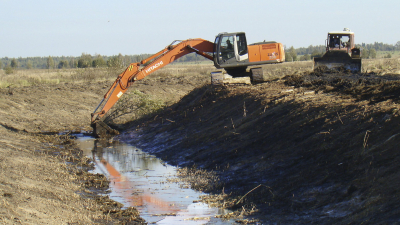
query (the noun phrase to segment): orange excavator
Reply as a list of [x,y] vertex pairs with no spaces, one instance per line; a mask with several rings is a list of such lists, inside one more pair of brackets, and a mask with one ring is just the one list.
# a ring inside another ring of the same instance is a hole
[[[134,82],[142,79],[172,62],[185,55],[194,52],[214,62],[214,66],[219,69],[225,69],[227,73],[233,77],[248,76],[246,71],[249,66],[285,62],[284,46],[280,43],[274,42],[261,42],[247,45],[246,36],[244,32],[236,32],[234,33],[221,33],[216,36],[214,43],[203,39],[190,39],[182,41],[175,41],[157,53],[146,59],[138,63],[131,63],[125,71],[120,74],[107,92],[102,100],[91,115],[91,125],[93,128],[93,134],[98,137],[116,134],[119,133],[111,128],[101,120],[105,115]],[[250,70],[250,75],[252,79],[259,77],[262,72],[262,68],[254,68]]]

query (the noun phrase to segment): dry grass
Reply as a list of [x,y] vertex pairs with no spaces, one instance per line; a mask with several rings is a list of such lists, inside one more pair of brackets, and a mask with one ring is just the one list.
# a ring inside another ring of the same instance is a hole
[[267,75],[268,79],[273,80],[281,78],[287,75],[295,74],[296,73],[300,73],[308,71],[312,71],[313,67],[313,62],[311,61],[298,61],[294,62],[286,62],[278,64],[270,64],[264,65],[262,66],[264,74]]
[[7,74],[2,70],[0,70],[0,88],[12,86],[13,87],[30,86],[42,84],[56,84],[64,82],[68,82],[72,83],[77,82],[83,82],[103,80],[114,80],[117,76],[120,70],[109,68],[89,68],[85,69],[59,69],[49,70],[45,69],[25,70],[16,70],[11,74]]
[[[118,75],[123,72],[124,68],[88,68],[84,69],[53,69],[49,70],[45,69],[25,70],[16,70],[11,74],[6,74],[4,70],[0,70],[0,88],[8,87],[10,86],[14,87],[29,86],[43,84],[56,84],[66,82],[70,83],[81,82],[85,82],[107,80],[115,80]],[[153,73],[150,78],[161,78],[166,77],[199,74],[203,75],[208,74],[216,68],[211,64],[193,64],[186,65],[178,64],[176,65],[170,65]]]
[[178,76],[187,75],[187,76],[194,75],[209,75],[211,72],[216,70],[216,69],[213,64],[172,64],[174,65],[169,65],[157,71],[152,74],[151,75],[152,78],[158,78],[174,76]]
[[400,74],[400,58],[395,58],[397,59],[364,59],[363,62],[362,68],[362,72],[366,72],[385,73],[391,73]]
[[[49,70],[45,69],[23,70],[17,70],[10,74],[6,74],[4,70],[0,70],[0,88],[9,87],[7,86],[17,87],[44,84],[56,84],[64,82],[74,83],[75,82],[87,82],[103,80],[114,80],[125,68],[87,68],[85,69],[55,69]],[[198,75],[208,75],[213,71],[217,70],[212,63],[206,64],[171,64],[155,72],[145,79],[161,79],[170,77]],[[278,79],[288,74],[301,73],[307,71],[311,71],[313,68],[313,61],[298,61],[296,62],[286,62],[279,64],[272,64],[262,65],[264,72],[270,80]],[[400,73],[400,58],[394,59],[363,59],[363,68],[362,72],[373,72]]]

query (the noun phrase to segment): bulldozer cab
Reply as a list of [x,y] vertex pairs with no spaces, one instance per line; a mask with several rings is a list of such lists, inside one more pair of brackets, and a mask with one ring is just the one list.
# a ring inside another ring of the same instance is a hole
[[341,32],[330,32],[328,33],[327,44],[327,51],[336,50],[346,51],[349,54],[354,47],[354,33],[349,31],[343,31]]
[[246,37],[244,32],[238,32],[236,33],[221,33],[217,35],[214,44],[214,65],[218,68],[236,67],[240,67],[245,66],[248,62],[248,54]]

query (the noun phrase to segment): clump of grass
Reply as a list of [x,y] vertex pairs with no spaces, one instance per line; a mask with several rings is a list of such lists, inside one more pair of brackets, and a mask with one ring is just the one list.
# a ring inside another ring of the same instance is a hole
[[4,68],[5,74],[10,74],[14,73],[14,71],[12,67],[11,66],[7,66]]
[[0,79],[0,88],[4,88],[12,86],[12,84],[8,82],[4,81],[1,81]]
[[177,171],[178,180],[168,180],[171,182],[183,182],[184,186],[187,186],[196,190],[208,192],[217,189],[218,189],[222,186],[220,185],[219,178],[214,171],[208,171],[201,169],[199,169],[194,167],[190,168],[187,167],[183,168],[179,168]]

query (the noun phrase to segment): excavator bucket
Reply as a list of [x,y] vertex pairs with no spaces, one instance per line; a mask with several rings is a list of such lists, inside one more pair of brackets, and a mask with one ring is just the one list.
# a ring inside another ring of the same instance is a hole
[[111,128],[106,124],[102,121],[100,120],[94,121],[91,125],[93,129],[93,135],[98,138],[104,138],[115,135],[117,135],[120,133],[116,130]]
[[327,68],[333,70],[343,70],[341,69],[349,70],[354,73],[362,72],[361,71],[361,58],[353,58],[349,56],[349,54],[343,51],[327,51],[323,56],[318,58],[314,58],[314,71],[318,68]]

